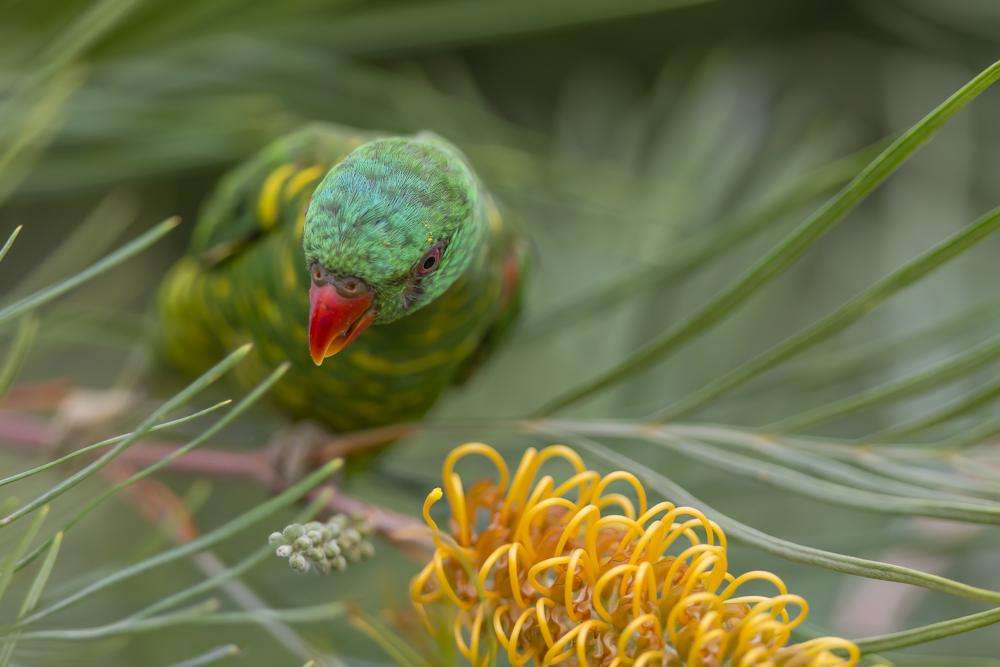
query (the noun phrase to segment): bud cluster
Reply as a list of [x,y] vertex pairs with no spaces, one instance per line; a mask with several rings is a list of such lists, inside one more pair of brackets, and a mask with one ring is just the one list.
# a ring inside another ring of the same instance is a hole
[[326,523],[314,522],[288,525],[283,531],[271,533],[269,543],[277,546],[276,553],[279,557],[288,558],[290,566],[302,575],[313,567],[321,574],[325,574],[331,570],[344,571],[347,565],[374,556],[374,545],[367,539],[371,533],[371,528],[362,515],[351,519],[346,514],[335,514]]

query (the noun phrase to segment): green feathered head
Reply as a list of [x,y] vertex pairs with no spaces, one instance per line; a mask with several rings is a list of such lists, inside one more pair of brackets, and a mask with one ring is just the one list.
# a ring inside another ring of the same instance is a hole
[[392,322],[426,305],[447,290],[469,266],[486,231],[479,181],[457,149],[437,137],[423,135],[412,138],[381,138],[360,146],[331,170],[315,190],[306,214],[303,233],[303,248],[313,281],[310,291],[310,345],[315,363],[341,349],[370,324]]

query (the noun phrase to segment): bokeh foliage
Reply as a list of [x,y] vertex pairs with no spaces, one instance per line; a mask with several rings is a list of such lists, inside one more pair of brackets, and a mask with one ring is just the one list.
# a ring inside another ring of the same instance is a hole
[[[538,258],[524,321],[514,340],[474,383],[446,396],[430,419],[495,421],[541,413],[679,329],[911,127],[997,58],[1000,13],[990,2],[729,0],[332,2],[132,1],[21,2],[0,5],[0,239],[25,225],[0,266],[3,367],[0,385],[63,377],[92,389],[149,389],[150,396],[121,417],[121,431],[132,430],[184,386],[150,361],[148,303],[166,267],[182,252],[200,200],[224,169],[307,118],[396,133],[432,129],[465,149],[490,188],[530,229]],[[570,421],[533,436],[500,427],[433,431],[400,443],[369,472],[349,481],[349,493],[415,515],[447,450],[466,439],[488,440],[515,459],[527,444],[571,438],[610,468],[642,462],[667,496],[681,489],[740,523],[794,544],[931,571],[983,591],[1000,591],[994,527],[998,472],[994,450],[978,444],[1000,432],[996,416],[997,244],[989,211],[1000,202],[1000,92],[989,88],[885,183],[776,279],[709,327],[693,328],[669,359],[635,365],[640,371],[555,415]],[[985,603],[912,588],[898,605],[876,606],[900,589],[781,559],[776,552],[737,546],[732,557],[741,570],[773,569],[812,602],[811,631],[855,637],[919,626],[982,611]],[[233,625],[192,623],[141,634],[68,644],[25,638],[15,664],[173,664],[200,654],[252,664],[302,664],[287,646],[233,618]],[[39,603],[42,609],[166,548],[163,536],[116,496],[66,534]],[[355,598],[372,613],[405,604],[405,580],[418,566],[381,544],[378,557],[341,577],[297,579],[274,560],[246,572],[243,580],[274,609],[320,605]],[[151,573],[65,610],[47,628],[93,627],[125,618],[207,575],[189,552]],[[266,500],[263,490],[229,482],[162,476],[191,509],[206,535]],[[995,626],[886,656],[898,665],[989,665],[1000,649]],[[386,654],[339,619],[297,626],[298,637],[350,664],[386,664]],[[263,446],[283,421],[264,402],[249,406],[211,442],[240,448]],[[148,230],[175,214],[185,222],[151,248],[84,282],[79,272]],[[111,486],[96,475],[54,502],[35,547]],[[224,564],[239,563],[297,511],[290,508],[212,548]],[[73,469],[55,467],[10,487],[22,505],[73,477]],[[586,427],[610,419],[669,419],[659,439]],[[80,286],[41,309],[10,310],[12,303],[69,278]],[[5,593],[3,624],[15,620],[42,560]],[[3,477],[39,464],[2,452]],[[16,553],[14,537],[31,516],[2,530],[1,553]],[[193,404],[203,409],[233,395],[214,385]],[[931,250],[978,219],[982,224],[955,246]],[[202,433],[205,423],[193,421],[170,430],[178,438]],[[215,649],[231,642],[248,650],[239,660]],[[322,620],[344,611],[329,605],[312,611]],[[756,432],[797,434],[763,442]],[[226,614],[252,613],[228,600]]]

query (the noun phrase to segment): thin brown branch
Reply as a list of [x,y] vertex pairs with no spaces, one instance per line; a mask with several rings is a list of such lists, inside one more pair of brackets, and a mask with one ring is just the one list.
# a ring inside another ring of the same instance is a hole
[[[202,447],[183,456],[167,465],[163,470],[176,473],[242,480],[263,486],[275,492],[285,487],[288,482],[275,470],[271,453],[267,451],[236,451],[213,447]],[[372,526],[382,537],[408,552],[434,549],[425,526],[415,518],[393,512],[338,492],[328,503],[327,510],[332,513],[363,514]],[[0,447],[16,450],[29,455],[44,457],[52,453],[57,448],[56,432],[49,420],[29,415],[0,411]],[[121,453],[116,460],[121,464],[138,468],[146,467],[159,461],[178,449],[176,443],[160,440],[145,440]],[[370,442],[369,438],[358,438],[351,441],[361,443]],[[400,428],[396,433],[404,433]]]
[[56,409],[63,400],[70,395],[73,389],[72,381],[67,378],[21,383],[11,388],[0,402],[0,408],[13,411],[48,411]]

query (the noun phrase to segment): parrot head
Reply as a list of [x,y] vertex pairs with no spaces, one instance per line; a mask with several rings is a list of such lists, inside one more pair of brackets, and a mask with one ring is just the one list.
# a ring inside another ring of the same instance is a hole
[[445,292],[468,267],[486,233],[479,182],[458,150],[437,137],[423,135],[411,138],[383,138],[361,145],[331,169],[315,190],[306,212],[303,230],[303,250],[311,276],[309,330],[310,354],[317,365],[349,344],[371,324],[389,323],[417,310]]

